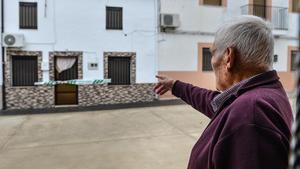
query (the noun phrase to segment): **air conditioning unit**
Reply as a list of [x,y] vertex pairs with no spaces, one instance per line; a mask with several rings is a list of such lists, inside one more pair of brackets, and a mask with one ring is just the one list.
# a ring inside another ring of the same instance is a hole
[[161,27],[168,28],[176,28],[180,26],[180,21],[179,14],[161,14]]
[[23,47],[24,45],[24,35],[22,34],[16,34],[4,33],[2,39],[2,46],[7,47]]

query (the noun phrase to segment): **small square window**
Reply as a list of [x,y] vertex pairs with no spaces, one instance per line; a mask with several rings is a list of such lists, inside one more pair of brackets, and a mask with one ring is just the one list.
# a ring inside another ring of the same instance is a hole
[[222,0],[203,0],[203,4],[206,5],[220,6],[222,6]]
[[106,29],[121,30],[123,29],[123,9],[120,7],[106,7]]
[[19,25],[20,29],[37,29],[38,27],[38,23],[37,19],[38,19],[37,3],[27,2],[20,2],[19,5]]
[[291,10],[292,8],[292,12],[299,13],[300,13],[300,0],[292,0],[292,5],[291,3],[292,7]]

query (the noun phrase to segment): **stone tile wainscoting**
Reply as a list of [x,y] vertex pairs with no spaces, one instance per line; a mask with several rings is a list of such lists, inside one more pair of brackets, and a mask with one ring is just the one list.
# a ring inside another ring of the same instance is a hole
[[21,109],[44,108],[48,108],[54,105],[54,88],[47,86],[12,86],[12,56],[37,56],[38,64],[38,81],[42,81],[42,72],[41,68],[42,60],[42,52],[38,51],[24,51],[16,49],[8,49],[7,54],[5,60],[5,89],[6,109]]
[[155,100],[155,94],[153,91],[155,84],[153,83],[136,83],[136,53],[132,52],[104,52],[104,78],[107,79],[108,77],[108,57],[130,57],[130,85],[91,85],[79,86],[79,106],[93,106],[101,104],[116,104],[125,103],[146,102],[150,102]]
[[154,84],[148,83],[150,84],[134,84],[126,86],[118,85],[113,86],[107,85],[89,85],[79,86],[79,106],[94,106],[104,104],[118,104],[125,103],[146,102],[150,102],[155,100],[155,95],[153,91]]
[[[148,102],[154,101],[156,97],[155,93],[153,91],[154,83],[136,83],[136,53],[130,52],[105,52],[103,57],[104,61],[104,78],[108,78],[108,57],[130,57],[131,60],[130,65],[130,85],[82,85],[78,86],[78,106],[94,106],[106,104],[120,104],[125,103]],[[55,95],[54,86],[12,86],[12,56],[37,56],[38,60],[38,81],[42,81],[42,76],[43,72],[41,68],[42,62],[42,51],[24,51],[17,49],[8,49],[5,62],[5,81],[6,89],[5,87],[6,99],[6,109],[27,109],[48,108],[55,107]],[[64,52],[49,52],[49,79],[54,80],[55,71],[54,60],[55,56],[62,57],[77,57],[78,75],[78,79],[83,79],[83,52],[70,51]]]

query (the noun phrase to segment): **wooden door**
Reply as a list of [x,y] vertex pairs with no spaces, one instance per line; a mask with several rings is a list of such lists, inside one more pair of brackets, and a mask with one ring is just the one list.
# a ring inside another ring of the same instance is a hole
[[[78,104],[78,89],[76,85],[64,84],[60,84],[55,86],[55,104],[58,105],[74,105]],[[77,79],[78,77],[78,72],[77,59],[75,63],[71,68],[60,73],[59,74],[55,68],[55,80],[57,80],[61,81]],[[55,59],[55,66],[56,64],[56,57]]]

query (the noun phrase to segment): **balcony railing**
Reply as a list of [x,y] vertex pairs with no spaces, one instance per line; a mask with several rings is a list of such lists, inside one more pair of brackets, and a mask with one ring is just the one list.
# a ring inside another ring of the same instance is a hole
[[277,7],[260,5],[245,5],[241,7],[242,14],[245,15],[253,15],[261,17],[271,22],[273,26],[274,29],[279,30],[288,30],[288,8],[281,7]]

